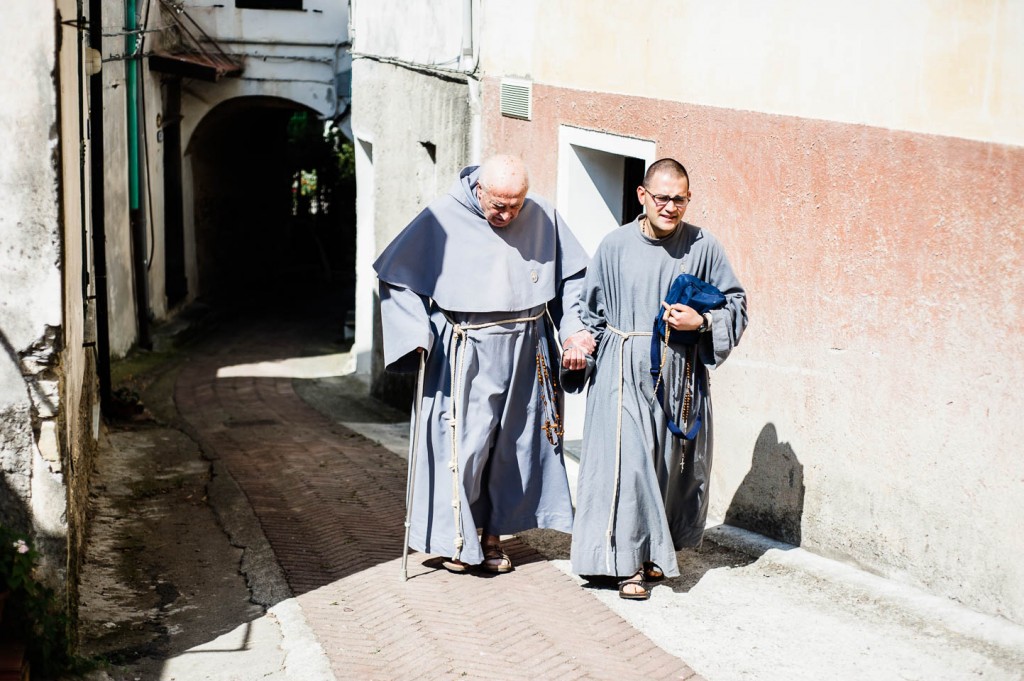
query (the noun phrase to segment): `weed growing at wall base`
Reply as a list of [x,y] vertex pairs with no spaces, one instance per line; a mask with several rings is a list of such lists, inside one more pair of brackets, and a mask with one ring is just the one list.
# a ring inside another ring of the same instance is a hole
[[27,539],[0,524],[0,593],[6,592],[7,596],[3,611],[3,623],[0,636],[12,635],[26,640],[31,667],[46,677],[68,671],[84,671],[93,665],[71,653],[68,616],[55,591],[38,580],[36,574],[36,564],[38,555]]

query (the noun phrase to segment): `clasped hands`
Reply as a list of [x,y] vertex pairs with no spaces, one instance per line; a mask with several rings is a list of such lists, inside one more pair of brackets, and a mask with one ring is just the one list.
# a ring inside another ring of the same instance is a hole
[[593,354],[596,347],[596,343],[590,332],[584,329],[572,334],[565,342],[563,346],[562,363],[563,368],[570,370],[580,370],[586,367],[586,357]]
[[[563,347],[562,366],[569,370],[578,370],[586,367],[586,357],[594,352],[596,344],[592,335],[586,330],[581,330],[568,338]],[[701,327],[704,322],[703,316],[691,307],[679,303],[671,305],[663,301],[661,306],[665,309],[663,319],[671,330],[682,331],[694,331]]]
[[[579,370],[586,368],[586,357],[593,354],[596,347],[596,343],[591,333],[585,329],[572,334],[563,344],[562,367],[569,370]],[[691,331],[700,328],[704,321],[702,315],[692,308],[682,304],[669,305],[662,301],[662,307],[666,310],[662,318],[671,329],[679,331]],[[417,348],[418,351],[423,352],[423,348]]]
[[[596,343],[591,333],[586,330],[580,330],[569,337],[563,346],[562,367],[571,370],[577,370],[586,368],[586,356],[593,354],[596,347]],[[417,352],[424,353],[425,349],[421,347],[416,347]]]

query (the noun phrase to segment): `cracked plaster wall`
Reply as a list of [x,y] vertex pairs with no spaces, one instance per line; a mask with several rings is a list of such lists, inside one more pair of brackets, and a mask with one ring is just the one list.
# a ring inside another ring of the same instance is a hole
[[80,173],[80,143],[76,28],[58,21],[75,17],[75,2],[63,0],[47,5],[31,0],[9,0],[0,7],[0,58],[7,67],[0,72],[0,170],[0,302],[0,521],[28,534],[41,552],[44,571],[55,584],[73,582],[68,553],[69,518],[68,481],[75,461],[81,466],[79,490],[86,488],[89,457],[95,446],[96,387],[94,361],[85,345],[87,327],[82,266],[84,212],[79,198],[89,190]]
[[[352,125],[354,134],[359,143],[371,142],[373,148],[372,169],[362,168],[364,175],[356,178],[358,187],[372,186],[373,221],[374,259],[417,213],[454,183],[460,170],[470,162],[471,151],[469,86],[459,79],[444,79],[367,59],[355,61],[353,72],[353,88],[361,94],[353,103]],[[408,406],[412,393],[411,377],[384,373],[378,303],[372,293],[376,288],[375,277],[371,288],[363,285],[364,296],[356,303],[373,307],[372,375],[373,395],[397,406]],[[365,217],[360,216],[357,231],[367,230]],[[392,106],[395,101],[405,101],[401,107]],[[365,172],[372,172],[374,180],[367,178]]]

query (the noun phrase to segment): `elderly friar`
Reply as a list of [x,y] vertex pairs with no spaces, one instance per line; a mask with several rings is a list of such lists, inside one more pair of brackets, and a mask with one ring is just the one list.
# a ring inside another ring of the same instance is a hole
[[571,532],[573,512],[562,454],[559,368],[580,369],[594,348],[593,339],[580,320],[579,301],[588,257],[557,212],[545,200],[528,192],[528,172],[520,159],[503,154],[462,170],[449,192],[433,201],[388,245],[374,265],[378,276],[386,369],[413,372],[422,363],[423,389],[414,408],[421,426],[413,431],[408,547],[445,558],[444,567],[454,572],[467,572],[473,565],[498,574],[514,569],[499,536],[538,527]]

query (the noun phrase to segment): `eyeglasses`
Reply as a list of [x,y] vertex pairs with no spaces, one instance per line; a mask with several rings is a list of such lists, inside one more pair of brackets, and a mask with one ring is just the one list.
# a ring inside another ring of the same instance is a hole
[[690,199],[688,197],[680,196],[659,195],[651,194],[648,188],[644,187],[645,192],[652,198],[656,206],[660,209],[670,202],[672,202],[677,208],[686,206]]

